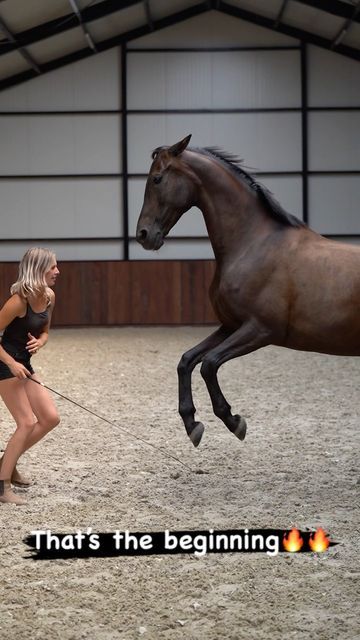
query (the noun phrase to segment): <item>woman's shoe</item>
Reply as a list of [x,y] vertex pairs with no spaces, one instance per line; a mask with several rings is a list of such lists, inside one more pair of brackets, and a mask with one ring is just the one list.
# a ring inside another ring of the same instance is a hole
[[11,488],[11,480],[0,480],[0,502],[18,505],[23,505],[27,502],[22,498],[14,493]]
[[11,484],[17,487],[22,488],[29,488],[31,485],[31,481],[20,474],[20,473],[15,466],[15,468],[11,477]]
[[[22,476],[15,465],[15,468],[12,474],[11,479],[11,484],[20,488],[26,488],[30,487],[32,483],[31,482],[30,480]],[[0,459],[0,470],[1,468],[3,456]]]

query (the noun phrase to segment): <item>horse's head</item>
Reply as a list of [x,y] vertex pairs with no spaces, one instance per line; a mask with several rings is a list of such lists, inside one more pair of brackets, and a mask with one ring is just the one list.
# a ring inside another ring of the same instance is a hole
[[181,216],[185,212],[194,204],[196,188],[196,180],[192,170],[181,160],[181,155],[190,141],[191,135],[189,135],[179,142],[169,147],[159,147],[152,154],[153,160],[146,184],[144,201],[137,225],[136,237],[139,243],[146,249],[158,250],[162,245],[165,237]]

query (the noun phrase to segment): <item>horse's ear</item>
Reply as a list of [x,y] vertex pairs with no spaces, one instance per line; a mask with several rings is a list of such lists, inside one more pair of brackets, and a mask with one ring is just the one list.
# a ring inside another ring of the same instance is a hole
[[168,152],[173,156],[177,156],[185,150],[189,143],[192,134],[190,134],[177,143],[168,148]]

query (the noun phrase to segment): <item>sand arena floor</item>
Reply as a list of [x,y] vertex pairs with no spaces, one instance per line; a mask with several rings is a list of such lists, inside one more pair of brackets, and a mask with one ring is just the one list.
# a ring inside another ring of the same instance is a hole
[[[177,413],[177,364],[181,354],[211,332],[210,328],[128,328],[52,330],[49,344],[32,362],[45,383],[176,456],[200,473],[189,473],[180,464],[56,396],[62,423],[50,436],[25,455],[20,466],[35,482],[27,492],[28,504],[24,507],[0,505],[1,531],[0,638],[11,640],[43,639],[150,640],[286,639],[353,640],[359,635],[359,474],[358,469],[360,406],[360,358],[339,358],[294,352],[271,347],[229,363],[221,369],[219,380],[233,410],[243,413],[249,425],[245,442],[240,442],[215,418],[198,368],[192,376],[197,416],[207,427],[200,447],[196,450],[188,440]],[[273,527],[287,529],[294,526],[301,529],[323,527],[338,544],[322,554],[281,554],[273,558],[263,554],[229,554],[99,558],[32,561],[22,540],[33,530],[46,529],[64,533],[92,527],[94,532],[217,529]],[[3,405],[0,409],[1,444],[9,437],[13,424]]]

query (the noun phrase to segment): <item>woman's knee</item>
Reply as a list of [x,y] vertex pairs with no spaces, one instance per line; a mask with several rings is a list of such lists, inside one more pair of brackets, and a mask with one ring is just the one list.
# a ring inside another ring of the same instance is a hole
[[56,410],[50,412],[48,412],[43,421],[43,424],[48,428],[46,429],[50,430],[54,428],[59,425],[60,421],[60,417]]
[[22,418],[24,419],[19,419],[16,423],[18,433],[19,432],[24,432],[26,435],[30,433],[33,429],[36,422],[35,419],[27,418]]

